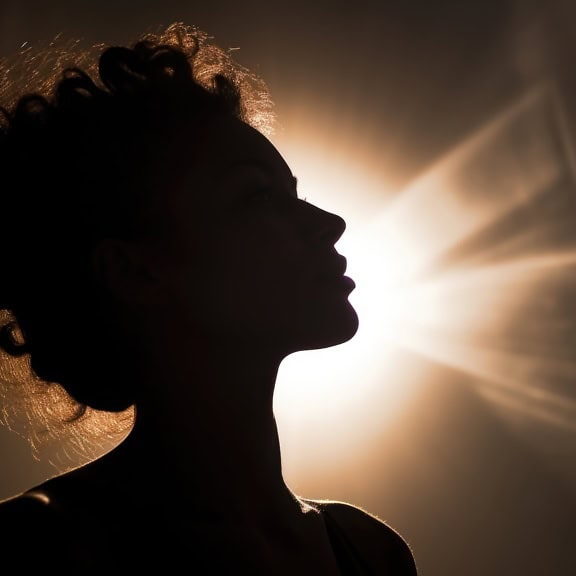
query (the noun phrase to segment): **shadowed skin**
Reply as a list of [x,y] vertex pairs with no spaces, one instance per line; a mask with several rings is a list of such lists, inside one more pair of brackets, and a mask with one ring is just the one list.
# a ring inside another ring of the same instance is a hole
[[[348,299],[354,283],[344,276],[346,262],[334,246],[345,230],[344,220],[297,198],[295,177],[278,151],[262,134],[238,120],[221,118],[202,134],[203,147],[190,163],[182,143],[173,143],[179,155],[169,169],[177,173],[176,184],[158,194],[148,216],[151,233],[142,241],[106,240],[98,246],[94,259],[96,273],[117,302],[119,332],[139,354],[132,371],[137,383],[136,416],[133,430],[122,444],[95,462],[51,480],[32,491],[0,506],[1,524],[24,522],[42,536],[42,566],[46,566],[48,551],[65,544],[66,557],[51,556],[54,567],[81,562],[103,567],[143,567],[152,561],[168,566],[183,565],[191,574],[344,575],[335,558],[321,513],[315,503],[298,498],[283,480],[278,434],[273,411],[274,386],[281,361],[294,352],[343,344],[355,335],[359,321]],[[405,542],[383,522],[353,505],[334,503],[331,508],[375,574],[400,576],[416,574],[412,556]],[[16,550],[22,543],[16,537],[9,547]],[[38,561],[37,557],[24,560],[23,566]]]

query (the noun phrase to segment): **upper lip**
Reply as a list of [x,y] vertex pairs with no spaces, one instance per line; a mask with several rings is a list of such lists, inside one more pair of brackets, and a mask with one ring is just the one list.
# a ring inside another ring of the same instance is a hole
[[347,261],[345,257],[341,255],[338,255],[329,259],[322,260],[320,265],[318,267],[319,276],[324,277],[332,278],[335,277],[341,277],[345,274],[347,267]]

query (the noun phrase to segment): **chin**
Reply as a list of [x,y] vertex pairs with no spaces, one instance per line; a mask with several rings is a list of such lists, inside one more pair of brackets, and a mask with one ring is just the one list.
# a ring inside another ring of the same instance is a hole
[[356,312],[350,305],[350,310],[346,318],[339,322],[333,324],[333,329],[327,339],[327,343],[324,347],[342,344],[352,339],[357,333],[359,326],[359,320]]
[[336,313],[328,314],[321,318],[315,318],[314,321],[308,323],[311,329],[303,338],[299,350],[309,350],[326,348],[342,344],[352,339],[358,331],[359,323],[358,314],[349,302],[348,305]]

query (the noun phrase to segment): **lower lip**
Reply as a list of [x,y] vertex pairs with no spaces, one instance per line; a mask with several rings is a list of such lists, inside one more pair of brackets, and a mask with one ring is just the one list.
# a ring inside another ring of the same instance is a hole
[[349,277],[345,276],[341,276],[329,279],[331,284],[332,284],[348,290],[350,292],[354,290],[356,286],[355,282]]
[[342,277],[342,282],[346,285],[352,290],[356,287],[356,285],[354,281],[349,277],[345,276]]

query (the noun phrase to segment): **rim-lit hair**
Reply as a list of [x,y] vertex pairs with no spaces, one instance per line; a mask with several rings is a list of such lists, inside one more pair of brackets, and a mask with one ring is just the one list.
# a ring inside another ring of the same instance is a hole
[[135,399],[123,351],[115,339],[114,325],[106,321],[107,298],[93,276],[92,250],[104,237],[133,237],[144,233],[144,215],[150,199],[161,189],[172,162],[171,147],[184,132],[192,155],[212,121],[226,115],[243,121],[269,136],[274,122],[271,101],[263,81],[233,60],[231,52],[216,46],[204,32],[178,22],[160,31],[142,36],[131,47],[98,45],[83,50],[78,42],[65,42],[61,37],[40,50],[25,49],[20,55],[0,61],[0,96],[3,103],[0,136],[0,159],[3,181],[0,191],[3,213],[0,234],[4,263],[0,289],[2,366],[0,370],[0,392],[4,405],[4,419],[11,424],[19,407],[25,410],[29,427],[39,424],[56,438],[64,423],[77,427],[79,443],[85,433],[82,423],[93,409],[126,414]]

